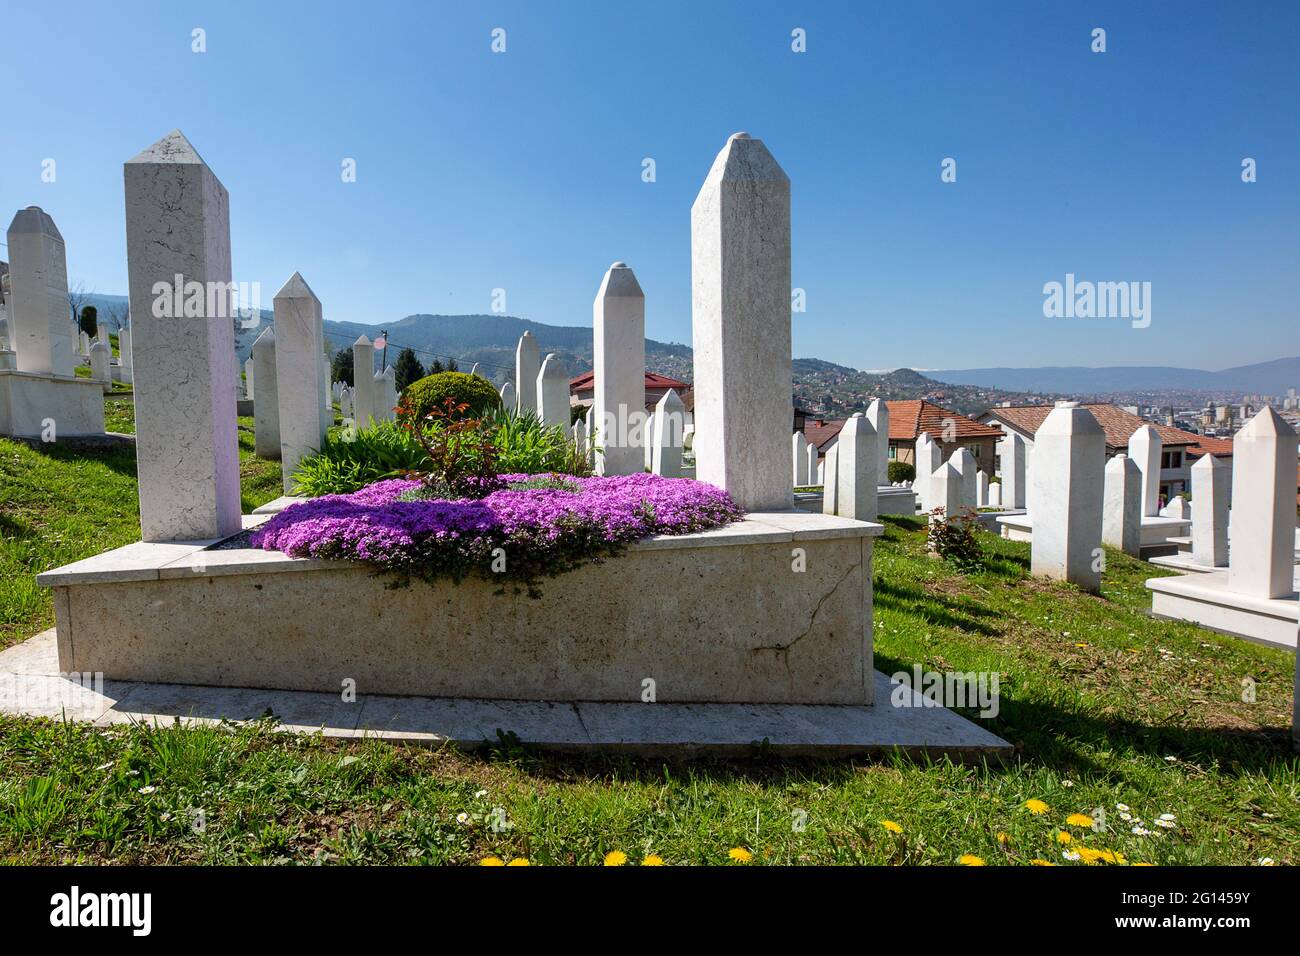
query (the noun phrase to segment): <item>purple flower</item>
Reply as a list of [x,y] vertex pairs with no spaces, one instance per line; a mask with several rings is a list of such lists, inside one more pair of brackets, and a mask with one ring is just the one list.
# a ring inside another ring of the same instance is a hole
[[420,486],[418,481],[399,479],[381,481],[348,495],[328,495],[290,506],[262,525],[251,537],[252,546],[302,557],[353,559],[393,569],[476,567],[495,547],[505,547],[510,561],[527,576],[551,560],[567,566],[581,557],[593,557],[641,537],[656,534],[682,534],[719,526],[740,518],[742,513],[725,491],[698,481],[641,474],[617,477],[558,477],[567,488],[510,488],[540,476],[502,475],[504,487],[480,499],[445,500],[435,499],[400,500],[403,494]]

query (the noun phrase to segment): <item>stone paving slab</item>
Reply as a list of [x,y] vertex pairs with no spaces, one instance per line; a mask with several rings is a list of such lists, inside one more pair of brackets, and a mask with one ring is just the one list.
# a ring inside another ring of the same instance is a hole
[[909,690],[910,707],[893,706],[896,690],[884,674],[875,672],[875,706],[506,701],[408,697],[364,696],[347,703],[335,694],[112,681],[96,687],[59,676],[54,629],[0,652],[0,713],[86,721],[102,727],[137,722],[153,725],[201,724],[276,716],[285,732],[318,732],[340,738],[374,737],[382,740],[475,749],[498,741],[498,732],[515,734],[524,743],[565,752],[613,752],[660,756],[726,756],[752,754],[758,748],[780,756],[871,756],[900,751],[915,756],[946,756],[963,761],[1006,758],[1013,749],[1006,741],[946,709],[925,706],[921,696]]

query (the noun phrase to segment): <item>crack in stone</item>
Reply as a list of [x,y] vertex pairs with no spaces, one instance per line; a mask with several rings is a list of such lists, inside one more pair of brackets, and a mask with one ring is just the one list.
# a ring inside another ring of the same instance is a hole
[[852,573],[863,565],[860,561],[850,566],[844,575],[819,599],[810,616],[808,627],[788,643],[756,647],[751,649],[751,654],[757,654],[761,652],[770,652],[781,656],[788,672],[790,671],[789,652],[798,642],[812,632],[817,616],[825,602],[835,594]]

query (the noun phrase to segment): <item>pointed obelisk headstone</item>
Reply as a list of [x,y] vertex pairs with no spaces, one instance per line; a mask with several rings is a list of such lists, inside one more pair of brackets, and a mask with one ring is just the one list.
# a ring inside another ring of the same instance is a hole
[[959,489],[959,499],[962,509],[973,509],[977,507],[978,496],[976,474],[978,467],[970,450],[963,446],[951,454],[949,460],[961,477]]
[[789,509],[793,502],[787,459],[791,420],[791,259],[790,180],[761,141],[736,132],[718,154],[692,206],[692,298],[697,478],[727,490],[743,510]]
[[1034,506],[1030,573],[1075,583],[1086,590],[1097,591],[1100,586],[1102,519],[1105,459],[1105,434],[1094,416],[1075,402],[1059,402],[1036,432],[1032,476],[1034,485],[1030,498]]
[[1027,450],[1024,438],[1016,433],[1010,433],[998,442],[998,451],[1001,467],[1001,503],[1004,508],[1015,510],[1027,508]]
[[1142,516],[1155,516],[1159,514],[1159,501],[1162,442],[1159,432],[1154,425],[1147,424],[1140,427],[1130,436],[1128,444],[1128,456],[1136,463],[1142,474]]
[[[228,192],[178,129],[127,162],[124,167],[127,249],[131,314],[138,487],[143,540],[151,542],[221,538],[241,529],[241,500],[235,398],[231,385],[236,373],[231,273]],[[186,293],[197,289],[198,309]],[[60,320],[67,323],[66,300]],[[175,288],[178,275],[187,288]]]
[[1233,437],[1232,521],[1228,579],[1229,590],[1265,599],[1286,598],[1293,593],[1296,504],[1297,433],[1273,408],[1265,407]]
[[283,487],[288,494],[294,487],[293,474],[301,460],[318,452],[321,444],[321,386],[320,382],[323,326],[321,303],[300,274],[295,272],[274,297],[276,383],[279,417]]
[[568,371],[562,360],[553,353],[548,353],[536,378],[537,411],[543,425],[569,428],[571,413]]
[[395,378],[395,370],[393,366],[386,366],[382,371],[376,372],[373,378],[374,385],[373,390],[376,402],[375,417],[376,422],[393,421],[396,417],[395,409],[398,399]]
[[597,473],[611,476],[633,474],[642,470],[642,450],[631,442],[633,416],[644,414],[646,402],[645,385],[645,296],[632,269],[622,262],[614,262],[605,274],[593,302],[593,356],[595,425],[599,431],[601,452],[597,457]]
[[878,471],[876,459],[878,452],[877,436],[869,419],[859,412],[848,419],[840,431],[837,442],[837,492],[835,513],[840,516],[862,521],[875,521],[878,510]]
[[8,311],[10,347],[15,351],[17,370],[47,375],[73,377],[75,368],[74,328],[69,321],[68,289],[65,243],[52,218],[39,207],[30,206],[17,213],[9,226],[7,236],[11,291]]
[[818,468],[818,450],[816,445],[805,439],[806,471],[808,478],[806,483],[810,486],[814,486],[821,483]]
[[888,468],[889,462],[889,411],[885,400],[876,399],[871,402],[865,416],[872,426],[876,438],[877,448],[873,456],[876,462],[878,471],[877,482],[878,486],[889,486]]
[[791,435],[792,473],[793,487],[797,488],[807,486],[810,481],[808,470],[807,440],[802,432],[795,431]]
[[1140,556],[1141,534],[1142,474],[1136,463],[1125,454],[1117,454],[1105,465],[1102,542],[1136,557]]
[[937,508],[944,508],[943,521],[964,521],[966,517],[962,500],[962,486],[965,479],[950,459],[933,472],[930,478],[931,497],[928,502],[931,511]]
[[977,470],[976,475],[977,507],[984,508],[989,506],[989,490],[990,486],[988,474],[982,470]]
[[1210,567],[1226,567],[1228,563],[1228,520],[1229,488],[1233,466],[1207,452],[1190,468],[1192,499],[1191,509],[1192,525],[1192,554],[1194,563]]
[[279,460],[281,456],[281,443],[279,425],[279,411],[277,381],[275,333],[273,327],[267,327],[253,344],[251,356],[258,395],[254,407],[255,441],[255,456],[265,459]]
[[354,384],[353,410],[356,428],[361,429],[369,427],[376,414],[377,403],[374,387],[374,348],[370,339],[362,334],[353,345]]
[[537,412],[537,400],[536,383],[540,368],[539,346],[531,331],[525,331],[519,340],[516,348],[515,373],[517,411],[521,414],[527,412]]
[[837,514],[839,496],[838,491],[839,476],[838,459],[838,440],[835,445],[831,446],[826,453],[823,465],[823,513],[827,515],[833,515]]
[[656,405],[653,420],[651,473],[672,478],[681,477],[685,419],[685,405],[674,389],[669,389]]
[[939,445],[933,441],[927,432],[920,432],[915,444],[915,488],[921,513],[927,513],[933,509],[931,489],[931,477],[943,462],[942,451]]

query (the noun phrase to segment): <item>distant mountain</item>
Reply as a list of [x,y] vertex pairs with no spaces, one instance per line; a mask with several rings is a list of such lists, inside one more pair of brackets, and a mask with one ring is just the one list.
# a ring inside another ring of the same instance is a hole
[[1216,371],[1159,366],[1001,368],[953,370],[931,370],[926,373],[937,380],[958,384],[1002,388],[1020,391],[1037,391],[1073,394],[1152,390],[1173,390],[1224,391],[1275,395],[1282,394],[1290,387],[1300,387],[1300,357],[1293,357]]

